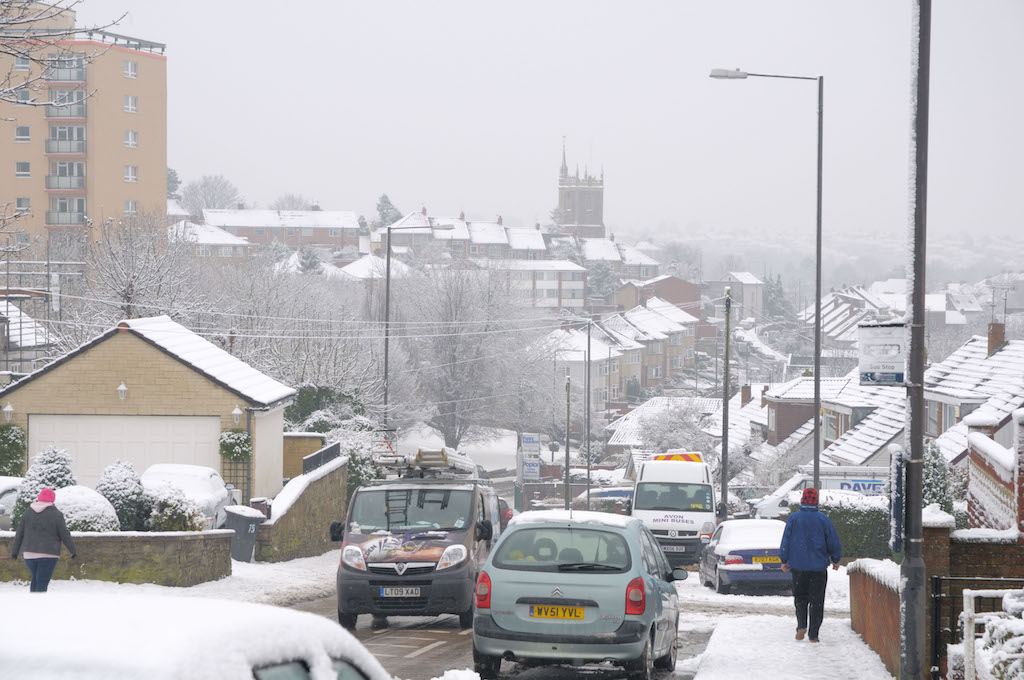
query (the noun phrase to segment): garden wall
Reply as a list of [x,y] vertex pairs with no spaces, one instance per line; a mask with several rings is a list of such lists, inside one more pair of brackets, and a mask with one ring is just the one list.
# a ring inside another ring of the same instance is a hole
[[[65,548],[54,574],[54,579],[90,579],[126,583],[152,583],[160,585],[184,587],[222,578],[231,575],[230,548],[234,532],[226,529],[200,532],[71,532],[77,551],[77,560],[71,560]],[[0,581],[28,580],[29,573],[21,557],[16,561],[9,558],[14,532],[0,532]]]
[[275,562],[320,555],[336,547],[329,539],[329,524],[335,520],[345,521],[346,515],[346,495],[348,468],[348,458],[343,456],[329,462],[310,473],[293,478],[275,498],[271,506],[271,519],[258,527],[254,561]]
[[[849,565],[851,626],[879,656],[887,668],[894,676],[898,676],[900,655],[900,612],[899,592],[893,588],[892,578],[883,578],[884,571],[898,570],[898,566],[872,560],[861,560]],[[898,571],[896,575],[898,585]]]

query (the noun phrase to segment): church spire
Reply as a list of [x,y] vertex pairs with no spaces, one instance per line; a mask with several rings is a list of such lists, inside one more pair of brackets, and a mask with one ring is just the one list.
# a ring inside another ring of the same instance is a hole
[[560,178],[564,179],[568,177],[568,169],[566,157],[566,152],[565,141],[566,137],[563,135],[562,161],[560,171]]

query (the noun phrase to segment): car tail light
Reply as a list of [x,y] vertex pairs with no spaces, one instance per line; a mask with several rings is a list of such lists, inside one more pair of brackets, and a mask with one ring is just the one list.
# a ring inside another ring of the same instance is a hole
[[503,517],[506,521],[511,519],[512,517],[512,510],[510,509],[506,509],[503,514]]
[[486,572],[481,572],[478,578],[476,588],[476,607],[479,609],[489,609],[491,600],[491,580],[489,576]]
[[632,580],[628,585],[626,591],[626,597],[625,614],[630,615],[642,615],[645,611],[646,605],[645,588],[643,579],[638,577]]
[[724,562],[726,565],[730,565],[743,564],[744,562],[743,558],[739,556],[727,555],[726,554]]

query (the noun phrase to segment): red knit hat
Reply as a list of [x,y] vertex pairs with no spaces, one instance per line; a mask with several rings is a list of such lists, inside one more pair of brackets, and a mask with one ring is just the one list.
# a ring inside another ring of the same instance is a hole
[[814,488],[806,488],[803,492],[801,500],[801,505],[818,505],[818,491]]
[[50,503],[55,502],[55,493],[52,489],[44,488],[39,494],[37,499],[39,502]]

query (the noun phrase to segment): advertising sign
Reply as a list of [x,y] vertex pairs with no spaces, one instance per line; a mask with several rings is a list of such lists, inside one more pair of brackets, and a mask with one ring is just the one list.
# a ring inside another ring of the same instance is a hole
[[539,481],[540,479],[540,469],[541,463],[539,458],[528,458],[523,460],[522,477],[524,482]]
[[906,359],[906,347],[905,324],[897,324],[867,325],[858,325],[859,337],[859,372],[861,385],[904,385]]
[[539,456],[541,451],[541,446],[540,435],[535,433],[522,433],[522,451],[527,458],[532,457]]

